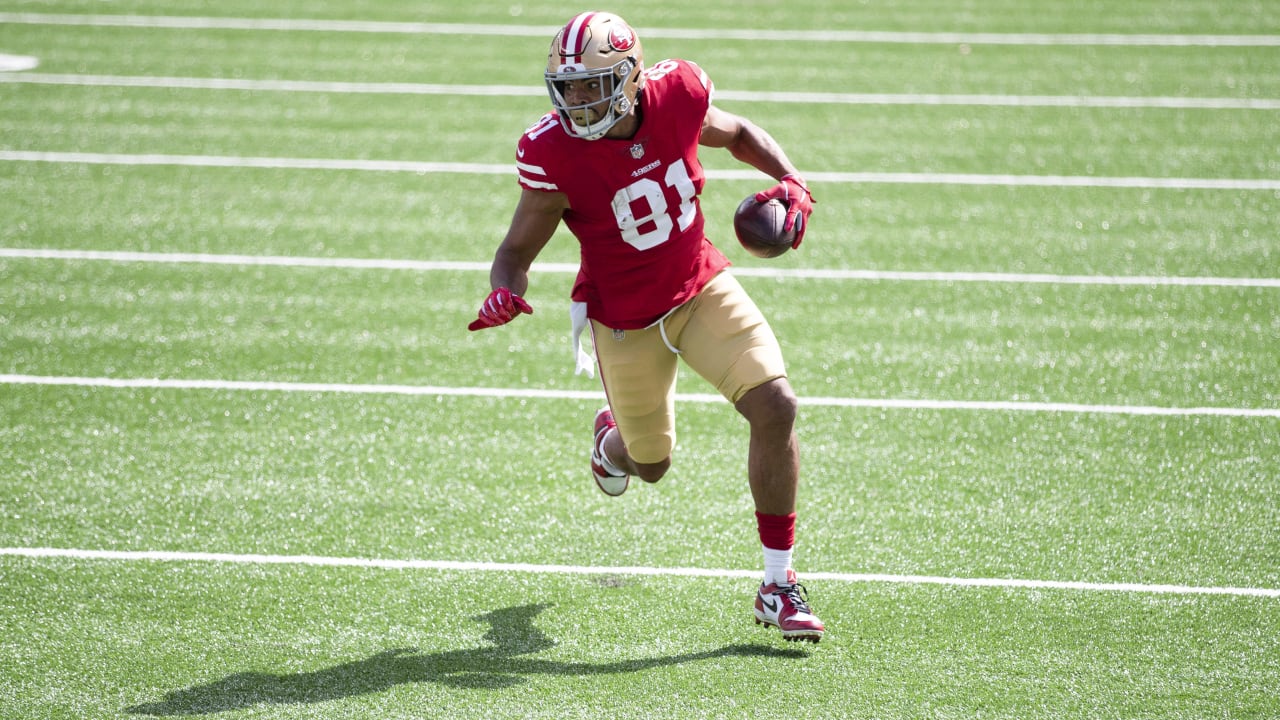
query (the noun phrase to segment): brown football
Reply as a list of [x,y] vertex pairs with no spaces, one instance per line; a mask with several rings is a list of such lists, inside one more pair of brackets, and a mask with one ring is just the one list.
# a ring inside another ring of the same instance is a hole
[[754,194],[746,197],[735,211],[733,222],[734,230],[741,245],[752,255],[763,258],[771,258],[779,256],[791,249],[795,239],[795,227],[789,233],[783,230],[787,209],[786,205],[776,198],[762,203],[756,202]]

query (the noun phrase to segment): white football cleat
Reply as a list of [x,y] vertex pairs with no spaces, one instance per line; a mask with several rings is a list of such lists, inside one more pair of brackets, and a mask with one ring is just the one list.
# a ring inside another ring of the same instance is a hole
[[594,436],[591,454],[591,468],[593,477],[600,490],[606,494],[614,497],[622,495],[629,486],[629,474],[620,471],[604,457],[603,445],[605,437],[610,429],[617,428],[610,409],[606,406],[597,412],[594,421]]

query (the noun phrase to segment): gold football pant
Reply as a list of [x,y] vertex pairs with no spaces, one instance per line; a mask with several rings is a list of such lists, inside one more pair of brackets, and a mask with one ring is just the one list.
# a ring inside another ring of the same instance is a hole
[[711,280],[698,295],[670,312],[661,320],[644,329],[617,331],[591,320],[593,344],[609,404],[630,456],[639,463],[657,463],[669,457],[676,442],[674,405],[678,357],[709,382],[728,400],[735,404],[747,391],[787,374],[780,347],[766,319],[736,279],[724,271]]

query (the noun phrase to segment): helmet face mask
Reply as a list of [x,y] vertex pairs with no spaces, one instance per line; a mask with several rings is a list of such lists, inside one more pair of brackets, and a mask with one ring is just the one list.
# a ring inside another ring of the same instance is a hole
[[559,31],[551,44],[545,78],[550,98],[559,115],[562,127],[571,135],[588,140],[599,139],[632,111],[643,82],[643,57],[640,43],[633,30],[619,17],[610,13],[590,12],[578,15]]

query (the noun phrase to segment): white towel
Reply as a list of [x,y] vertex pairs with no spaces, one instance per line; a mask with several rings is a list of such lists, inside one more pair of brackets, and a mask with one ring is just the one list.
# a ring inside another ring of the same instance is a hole
[[575,355],[575,375],[586,373],[589,377],[594,378],[595,372],[595,364],[591,355],[584,351],[581,344],[581,337],[587,326],[588,321],[586,303],[573,301],[570,307],[570,314],[572,330],[572,343]]

